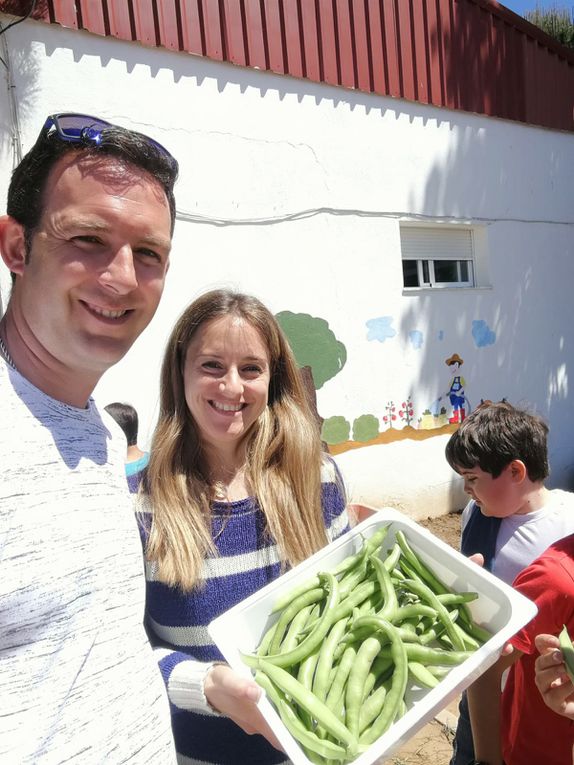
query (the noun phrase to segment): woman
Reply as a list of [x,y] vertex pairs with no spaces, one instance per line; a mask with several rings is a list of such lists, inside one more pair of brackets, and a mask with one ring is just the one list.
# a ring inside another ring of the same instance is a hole
[[285,755],[270,746],[277,743],[255,705],[261,691],[254,682],[239,676],[219,660],[223,658],[208,637],[207,626],[212,619],[277,577],[286,568],[303,560],[349,528],[344,495],[334,463],[322,453],[317,423],[310,409],[293,354],[274,316],[255,298],[223,290],[206,293],[190,305],[178,321],[169,340],[162,367],[160,413],[153,440],[143,499],[142,525],[146,555],[147,585],[147,622],[172,704],[172,722],[177,751],[183,762],[272,764],[285,761]]

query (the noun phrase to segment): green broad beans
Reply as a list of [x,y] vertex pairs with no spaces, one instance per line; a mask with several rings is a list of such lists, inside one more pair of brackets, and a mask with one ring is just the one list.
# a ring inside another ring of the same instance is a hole
[[475,592],[451,592],[426,562],[420,559],[404,531],[389,524],[378,527],[354,552],[329,571],[320,571],[279,598],[270,613],[266,630],[254,654],[241,654],[286,727],[313,765],[348,765],[411,709],[413,699],[437,686],[454,665],[460,664],[491,635],[473,621],[467,604],[479,597]]

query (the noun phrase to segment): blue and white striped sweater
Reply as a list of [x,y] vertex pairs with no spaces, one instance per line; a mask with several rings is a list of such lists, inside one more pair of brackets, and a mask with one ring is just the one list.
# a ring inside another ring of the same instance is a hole
[[[152,644],[156,646],[161,671],[167,686],[172,708],[172,724],[179,762],[189,765],[229,765],[233,764],[272,765],[285,761],[285,755],[274,749],[262,736],[249,736],[227,718],[212,714],[202,701],[201,684],[205,670],[203,663],[222,660],[222,656],[208,635],[207,627],[211,620],[278,577],[281,570],[277,547],[265,530],[265,519],[255,499],[249,498],[233,503],[214,502],[212,506],[212,532],[219,555],[206,559],[204,566],[205,587],[191,593],[183,593],[156,580],[153,564],[146,563],[147,594],[146,603],[147,626]],[[329,539],[335,539],[349,528],[344,498],[333,462],[328,462],[323,469],[322,498],[323,511]],[[141,520],[144,545],[151,518],[144,515]]]

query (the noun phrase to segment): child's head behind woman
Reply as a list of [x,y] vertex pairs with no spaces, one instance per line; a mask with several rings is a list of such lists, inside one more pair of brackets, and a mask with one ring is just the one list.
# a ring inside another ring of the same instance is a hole
[[169,338],[162,366],[159,417],[152,443],[146,488],[153,510],[153,521],[147,551],[148,558],[157,563],[159,579],[187,590],[200,582],[202,562],[214,549],[211,526],[211,504],[217,497],[216,477],[222,466],[236,466],[244,475],[250,495],[255,496],[266,517],[268,530],[278,545],[282,559],[291,564],[303,560],[327,542],[321,506],[321,477],[322,451],[317,422],[311,410],[294,356],[273,314],[257,298],[227,290],[214,290],[199,297],[182,313]]
[[541,417],[516,407],[505,401],[485,403],[475,409],[454,433],[447,444],[445,454],[450,466],[456,471],[478,467],[496,479],[513,460],[523,461],[530,482],[539,482],[548,477],[549,471],[547,449],[548,427]]

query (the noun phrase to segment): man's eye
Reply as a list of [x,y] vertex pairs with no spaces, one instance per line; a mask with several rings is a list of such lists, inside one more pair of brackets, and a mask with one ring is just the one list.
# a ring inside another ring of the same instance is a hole
[[89,235],[81,235],[79,236],[72,237],[72,241],[76,243],[95,244],[101,244],[101,240],[97,236]]
[[142,248],[137,251],[138,253],[146,258],[152,259],[160,263],[162,260],[161,256],[156,252],[152,250],[146,248]]

